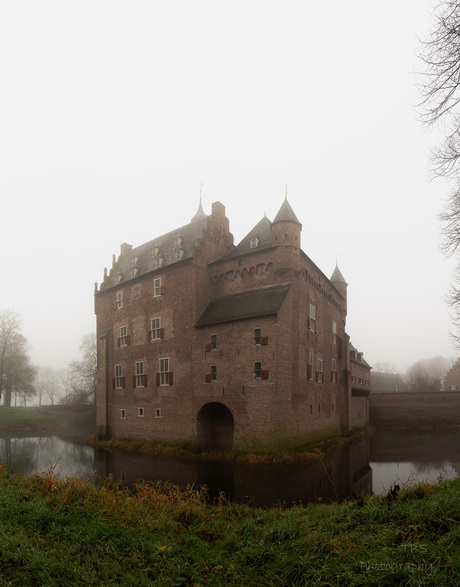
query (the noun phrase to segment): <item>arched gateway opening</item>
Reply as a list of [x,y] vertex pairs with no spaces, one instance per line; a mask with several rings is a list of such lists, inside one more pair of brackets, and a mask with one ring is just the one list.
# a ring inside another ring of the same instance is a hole
[[200,410],[197,419],[197,428],[198,442],[200,447],[206,449],[213,448],[230,450],[233,446],[234,420],[231,412],[224,404],[217,402],[206,403]]

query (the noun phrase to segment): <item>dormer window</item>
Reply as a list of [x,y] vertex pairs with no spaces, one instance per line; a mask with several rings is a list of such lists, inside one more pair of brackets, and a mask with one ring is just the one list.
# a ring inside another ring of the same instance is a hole
[[180,247],[182,242],[182,238],[178,237],[174,239],[174,248],[176,248]]
[[152,256],[152,257],[156,257],[159,253],[159,249],[158,247],[154,247],[151,252]]
[[135,268],[131,268],[130,271],[129,275],[130,277],[134,277],[138,273],[139,269],[138,267],[133,267]]
[[184,253],[184,250],[182,249],[176,249],[174,253],[174,257],[176,260],[181,259]]
[[259,238],[255,237],[250,239],[250,248],[256,248],[258,246],[259,242]]
[[122,280],[122,275],[123,274],[119,273],[115,276],[115,280],[117,284],[118,283]]
[[157,267],[161,266],[162,262],[163,262],[163,258],[161,257],[157,257],[154,261],[154,266]]
[[139,260],[139,256],[133,256],[131,262],[131,266],[136,265]]

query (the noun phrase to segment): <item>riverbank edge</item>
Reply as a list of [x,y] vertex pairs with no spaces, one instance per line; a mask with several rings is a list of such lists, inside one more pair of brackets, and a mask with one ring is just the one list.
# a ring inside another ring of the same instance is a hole
[[251,464],[280,465],[280,464],[313,463],[323,461],[331,451],[340,447],[354,444],[373,435],[375,431],[372,427],[355,428],[347,435],[335,437],[318,442],[283,451],[254,450],[250,451],[202,450],[192,443],[171,444],[157,441],[127,438],[115,438],[104,441],[97,440],[95,435],[90,435],[84,439],[83,444],[110,452],[114,452],[152,456],[174,457],[186,460],[215,460],[230,461]]
[[311,504],[304,506],[261,508],[218,500],[210,505],[204,492],[190,487],[182,491],[169,483],[159,487],[143,483],[133,492],[110,480],[98,486],[77,477],[59,479],[52,470],[29,477],[13,474],[4,465],[0,470],[0,578],[9,585],[105,585],[109,584],[214,587],[222,585],[409,585],[457,585],[460,572],[458,549],[460,538],[460,479],[442,480],[433,485],[424,482],[393,489],[387,496],[348,500],[339,504]]

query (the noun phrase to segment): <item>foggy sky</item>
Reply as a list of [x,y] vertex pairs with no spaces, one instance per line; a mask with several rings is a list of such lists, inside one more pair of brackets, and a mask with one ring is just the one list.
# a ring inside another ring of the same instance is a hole
[[435,131],[424,130],[415,115],[418,36],[425,37],[430,24],[430,2],[421,0],[373,2],[237,1],[43,2],[0,3],[0,190],[2,206],[0,260],[3,271],[0,306],[20,312],[34,363],[59,368],[78,357],[81,336],[95,329],[93,291],[123,241],[136,246],[189,222],[197,210],[201,183],[205,213],[216,199],[224,203],[236,244],[266,214],[272,221],[283,201],[286,183],[289,202],[303,226],[301,247],[329,277],[337,262],[349,285],[347,329],[353,343],[369,363],[390,362],[401,371],[420,358],[456,355],[449,338],[449,310],[444,302],[453,264],[439,253],[440,227],[437,216],[449,187],[443,180],[429,181],[429,154],[437,139]]

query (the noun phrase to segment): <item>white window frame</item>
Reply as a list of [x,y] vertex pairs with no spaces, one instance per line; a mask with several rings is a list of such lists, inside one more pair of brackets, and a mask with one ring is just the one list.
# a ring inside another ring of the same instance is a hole
[[128,327],[127,326],[124,326],[120,327],[120,346],[126,346],[127,344],[128,331]]
[[120,409],[120,419],[126,419],[126,409]]
[[309,323],[309,329],[314,332],[316,331],[316,308],[314,305],[310,304]]
[[139,387],[144,387],[144,374],[145,376],[144,367],[144,361],[136,361],[135,365],[136,379],[136,388]]
[[322,382],[324,381],[323,366],[323,360],[319,358],[317,360],[317,382]]
[[165,386],[169,385],[169,374],[170,370],[169,363],[170,360],[168,356],[164,358],[160,358],[159,361],[160,386]]
[[163,285],[163,278],[161,277],[157,278],[156,277],[153,281],[153,285],[154,289],[153,294],[154,297],[157,297],[161,296],[161,289]]
[[158,419],[156,418],[161,418],[162,416],[161,412],[161,408],[155,408],[155,418]]
[[151,318],[151,339],[154,340],[159,340],[160,338],[161,322],[161,317]]
[[336,344],[337,342],[337,324],[334,320],[332,323],[332,340],[333,344]]
[[121,291],[116,293],[116,309],[118,310],[122,308],[123,304],[123,292]]
[[121,389],[122,387],[122,377],[123,379],[122,370],[122,364],[116,364],[115,367],[115,388],[117,389]]
[[144,417],[145,413],[145,411],[143,407],[138,407],[138,417]]

